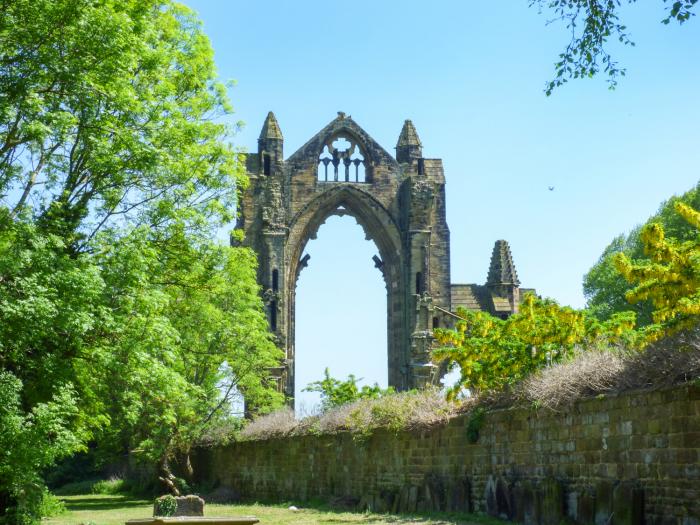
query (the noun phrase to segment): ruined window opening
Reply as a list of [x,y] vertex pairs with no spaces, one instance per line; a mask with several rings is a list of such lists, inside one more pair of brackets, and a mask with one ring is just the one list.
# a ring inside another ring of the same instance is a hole
[[425,169],[424,160],[423,158],[419,158],[417,168],[418,166],[418,175],[424,175]]
[[417,272],[415,276],[415,286],[416,294],[422,294],[423,292],[423,276],[422,272]]
[[348,161],[354,166],[354,174],[355,182],[366,182],[365,163],[365,159],[357,148]]
[[439,328],[439,318],[437,317],[433,317],[432,322],[432,329]]
[[271,160],[269,155],[265,153],[263,155],[263,174],[267,176],[271,175]]
[[338,136],[326,143],[318,159],[318,165],[317,180],[325,182],[349,182],[362,183],[366,182],[366,160],[358,144],[351,139],[342,136]]
[[276,301],[272,301],[270,304],[270,323],[271,329],[273,332],[277,330],[277,305]]
[[277,269],[273,269],[272,274],[272,288],[273,292],[277,292],[278,290],[278,273],[279,273]]
[[332,160],[332,157],[330,153],[327,144],[323,150],[319,158],[318,171],[318,180],[326,182],[328,181],[328,167]]

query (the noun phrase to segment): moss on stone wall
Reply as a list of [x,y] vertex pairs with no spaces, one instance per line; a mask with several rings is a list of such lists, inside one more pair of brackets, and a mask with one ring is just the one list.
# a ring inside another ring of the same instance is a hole
[[377,511],[451,510],[477,510],[529,523],[556,523],[565,518],[578,523],[597,523],[614,515],[612,523],[664,523],[700,524],[700,387],[692,384],[649,392],[631,392],[581,401],[560,411],[519,409],[497,410],[486,413],[475,444],[468,437],[469,416],[458,416],[445,424],[429,430],[396,433],[380,429],[361,442],[348,433],[315,436],[310,435],[243,443],[197,451],[196,470],[204,481],[229,487],[246,498],[276,501],[340,498]]

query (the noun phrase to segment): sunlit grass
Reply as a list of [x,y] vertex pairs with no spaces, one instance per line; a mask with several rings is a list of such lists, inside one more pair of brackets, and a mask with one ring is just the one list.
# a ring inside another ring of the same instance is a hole
[[[434,513],[422,515],[395,515],[338,511],[300,506],[297,512],[288,509],[289,504],[277,505],[233,505],[207,504],[205,508],[205,517],[226,516],[256,516],[260,521],[260,525],[313,525],[317,524],[338,525],[350,524],[393,525],[411,524],[430,525],[496,525],[504,522],[485,517],[460,514]],[[96,525],[113,525],[122,524],[131,519],[150,517],[152,513],[152,502],[121,495],[91,495],[68,496],[61,498],[66,504],[67,511],[60,516],[43,520],[43,525],[81,525],[90,522]]]

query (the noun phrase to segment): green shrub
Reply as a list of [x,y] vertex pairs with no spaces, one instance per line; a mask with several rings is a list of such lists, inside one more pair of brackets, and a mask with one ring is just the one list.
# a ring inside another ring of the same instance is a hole
[[165,495],[157,498],[155,503],[154,514],[157,516],[164,516],[162,517],[172,516],[175,514],[177,507],[177,502],[175,497],[171,495]]
[[91,479],[68,483],[54,490],[55,494],[62,496],[75,495],[95,494],[112,495],[121,494],[129,492],[132,488],[129,482],[120,478],[112,477],[113,478],[99,480]]
[[395,393],[395,389],[391,386],[383,390],[376,382],[373,386],[365,385],[359,388],[357,382],[362,378],[357,378],[351,373],[345,381],[331,377],[328,366],[324,371],[324,379],[319,381],[312,382],[303,389],[304,392],[317,392],[321,394],[322,409],[324,412],[362,399],[376,399]]
[[[78,449],[80,444],[78,437],[71,430],[71,421],[78,414],[74,393],[68,386],[57,388],[51,401],[36,404],[29,410],[25,410],[22,400],[23,382],[9,372],[0,370],[0,450],[4,456],[0,464],[0,501],[4,502],[0,507],[0,518],[9,523],[26,524],[38,522],[42,515],[42,502],[47,499],[48,492],[41,476],[43,470]],[[47,501],[49,507],[54,506]]]
[[107,480],[100,480],[95,482],[92,486],[91,493],[96,494],[113,495],[128,492],[129,488],[127,482],[120,478],[113,477]]
[[44,490],[39,508],[40,515],[43,517],[51,517],[61,515],[66,511],[64,502],[51,493],[47,490]]
[[184,478],[177,477],[174,479],[174,483],[178,490],[182,495],[189,494],[193,492],[191,487],[188,483]]
[[90,494],[93,490],[93,487],[97,480],[91,479],[89,480],[85,480],[68,483],[57,488],[53,491],[55,494],[61,496]]

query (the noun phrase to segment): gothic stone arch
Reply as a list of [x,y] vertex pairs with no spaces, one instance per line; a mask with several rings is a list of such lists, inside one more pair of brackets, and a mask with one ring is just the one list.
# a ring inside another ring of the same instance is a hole
[[250,184],[242,198],[238,227],[244,230],[246,243],[259,254],[258,279],[262,289],[271,329],[287,358],[275,372],[281,388],[290,399],[294,394],[295,289],[299,273],[308,263],[308,257],[302,258],[305,245],[329,216],[336,214],[353,216],[380,251],[374,263],[383,275],[387,290],[388,356],[389,384],[400,390],[423,386],[437,379],[436,367],[430,363],[431,332],[437,307],[447,310],[451,307],[449,236],[445,215],[444,173],[441,159],[423,159],[421,143],[411,121],[406,121],[398,141],[395,159],[348,116],[342,113],[287,159],[283,158],[283,138],[274,115],[269,113],[258,141],[258,153],[249,155],[246,161]]

